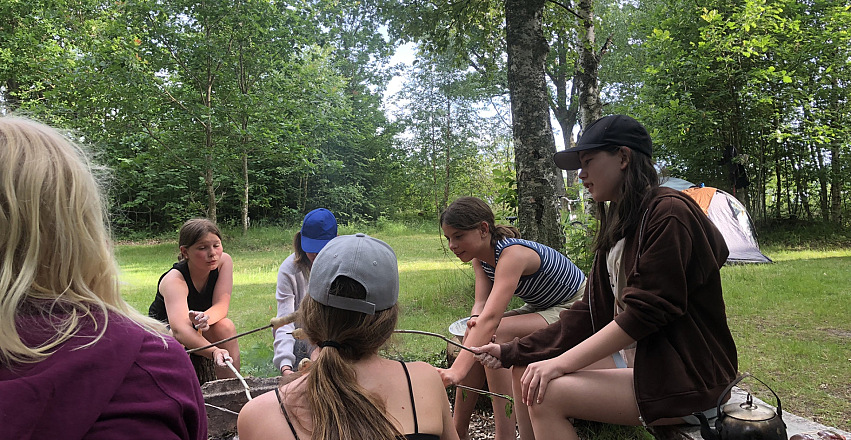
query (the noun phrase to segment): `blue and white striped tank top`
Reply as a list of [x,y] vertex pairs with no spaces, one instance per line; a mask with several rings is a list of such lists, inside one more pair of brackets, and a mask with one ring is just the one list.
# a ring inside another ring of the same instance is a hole
[[[521,245],[535,250],[541,259],[541,265],[536,273],[526,276],[521,276],[514,294],[536,309],[541,310],[566,302],[577,294],[583,294],[577,291],[585,279],[583,272],[568,258],[556,250],[536,242],[514,238],[504,238],[497,243],[495,249],[495,262],[498,263],[502,251],[506,248],[513,245]],[[481,265],[489,279],[493,282],[495,268],[482,261]]]

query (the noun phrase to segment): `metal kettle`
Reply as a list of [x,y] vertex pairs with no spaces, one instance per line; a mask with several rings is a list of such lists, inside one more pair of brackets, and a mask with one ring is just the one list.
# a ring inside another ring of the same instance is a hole
[[[703,414],[699,412],[693,414],[701,421],[701,436],[706,440],[787,440],[786,426],[782,419],[782,412],[780,399],[774,391],[758,378],[746,373],[731,383],[718,399],[717,410],[718,417],[715,423],[715,428],[710,427],[709,422]],[[723,398],[731,391],[734,386],[746,377],[752,377],[767,387],[774,395],[777,402],[777,412],[766,406],[754,404],[752,396],[748,392],[745,403],[728,403],[722,410],[721,405]]]

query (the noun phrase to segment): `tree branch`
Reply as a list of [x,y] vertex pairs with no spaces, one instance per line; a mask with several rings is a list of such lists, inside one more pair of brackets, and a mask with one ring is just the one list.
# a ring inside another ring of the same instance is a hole
[[569,7],[566,5],[555,0],[546,0],[564,9],[573,15],[577,18],[581,20],[584,20],[584,18],[574,11]]

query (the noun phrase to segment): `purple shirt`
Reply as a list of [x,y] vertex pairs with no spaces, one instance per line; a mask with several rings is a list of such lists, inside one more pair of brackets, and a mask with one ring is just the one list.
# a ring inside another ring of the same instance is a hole
[[[126,318],[111,313],[106,332],[97,343],[84,349],[71,350],[86,344],[98,332],[88,319],[77,336],[68,341],[50,357],[38,363],[17,365],[11,368],[0,365],[0,431],[5,439],[108,439],[125,438],[207,440],[207,418],[199,383],[185,349],[173,338],[166,336],[167,348],[162,340]],[[37,316],[19,317],[19,331],[27,343],[44,340],[46,321]]]

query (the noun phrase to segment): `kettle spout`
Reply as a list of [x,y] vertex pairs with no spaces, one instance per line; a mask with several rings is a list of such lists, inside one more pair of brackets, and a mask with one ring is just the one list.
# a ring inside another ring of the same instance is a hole
[[721,440],[717,429],[710,427],[709,422],[705,415],[701,412],[696,412],[692,414],[697,417],[700,422],[701,430],[701,435],[704,440]]

